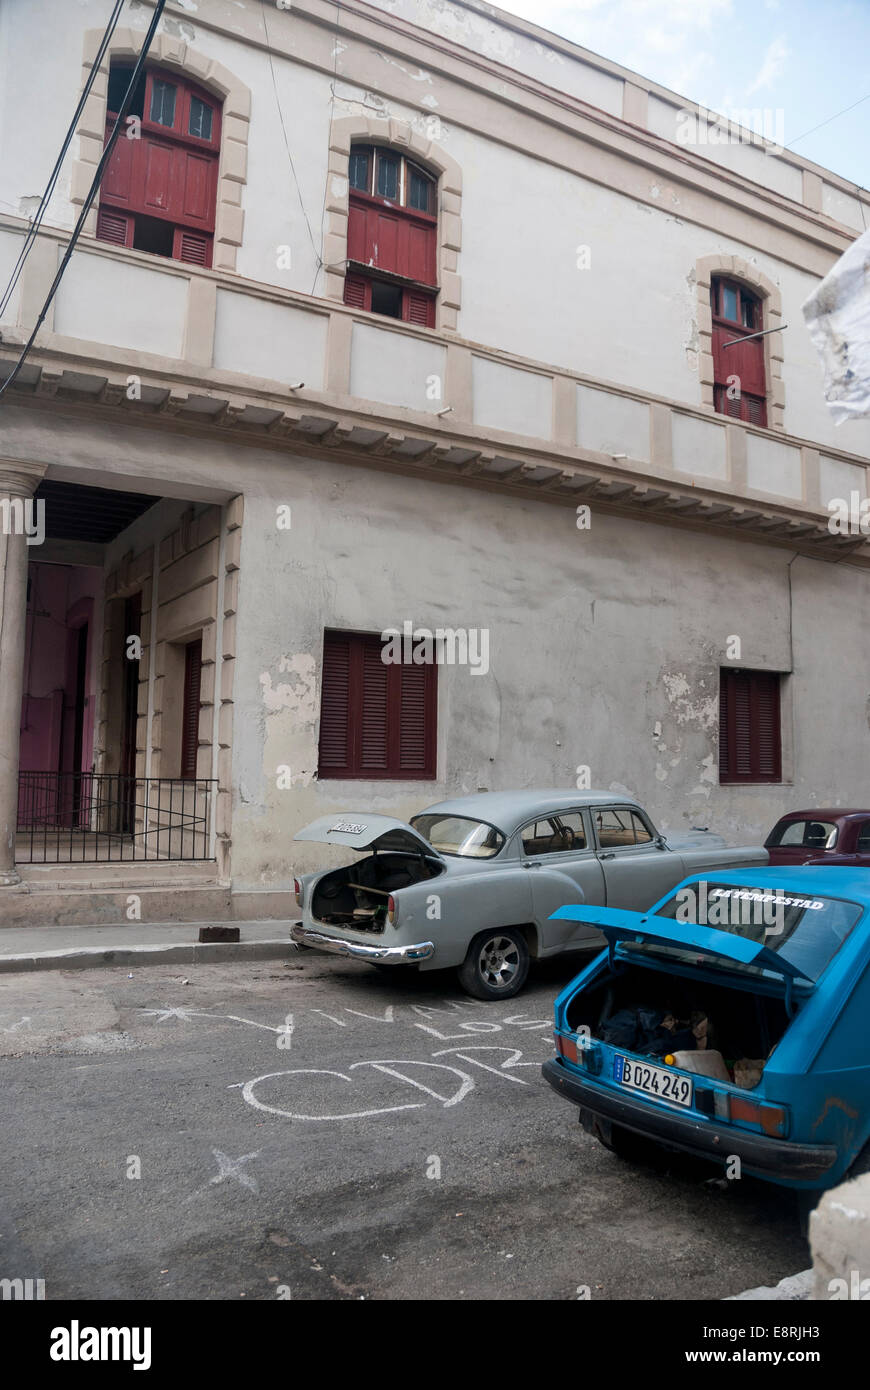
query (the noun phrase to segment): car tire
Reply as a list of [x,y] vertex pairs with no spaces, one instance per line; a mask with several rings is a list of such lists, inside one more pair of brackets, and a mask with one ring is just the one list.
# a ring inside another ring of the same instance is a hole
[[483,931],[473,938],[464,961],[458,972],[459,981],[463,989],[473,997],[486,1001],[511,998],[521,990],[527,979],[530,963],[530,955],[525,939],[519,931],[508,927]]

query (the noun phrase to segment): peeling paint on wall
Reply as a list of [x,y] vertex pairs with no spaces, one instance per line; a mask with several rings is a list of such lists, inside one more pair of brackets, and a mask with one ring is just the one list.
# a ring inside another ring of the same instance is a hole
[[269,671],[261,673],[259,679],[263,701],[267,714],[288,711],[292,712],[300,724],[309,727],[313,726],[317,719],[316,698],[316,670],[314,657],[307,653],[298,653],[288,657],[282,656],[278,664],[279,673],[290,673],[296,678],[293,683],[285,682],[274,685]]
[[[706,733],[714,733],[718,727],[718,693],[694,692],[688,677],[682,672],[662,673],[662,682],[666,692],[672,715],[678,725],[694,725]],[[700,690],[704,689],[706,682],[702,680],[700,684]]]

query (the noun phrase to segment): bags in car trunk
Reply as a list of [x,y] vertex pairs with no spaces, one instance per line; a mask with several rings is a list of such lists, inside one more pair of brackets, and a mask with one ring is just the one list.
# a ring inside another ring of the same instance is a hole
[[[766,1060],[790,1024],[783,999],[662,971],[630,966],[616,976],[611,976],[577,996],[569,1008],[568,1023],[573,1030],[588,1029],[591,1036],[617,1048],[653,1059],[675,1058],[670,1064],[716,1077],[747,1089],[758,1084]],[[724,1074],[712,1054],[718,1054]]]

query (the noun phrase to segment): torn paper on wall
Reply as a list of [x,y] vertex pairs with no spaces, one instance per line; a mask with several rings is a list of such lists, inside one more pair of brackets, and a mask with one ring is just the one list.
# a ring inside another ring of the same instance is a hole
[[812,339],[822,359],[825,381],[825,398],[837,425],[850,418],[870,416],[870,230],[863,233],[848,249],[801,307]]

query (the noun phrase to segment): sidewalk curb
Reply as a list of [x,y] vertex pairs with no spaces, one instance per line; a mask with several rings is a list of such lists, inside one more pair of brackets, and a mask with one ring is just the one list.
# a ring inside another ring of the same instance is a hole
[[296,953],[298,948],[293,941],[272,939],[229,943],[197,943],[146,945],[108,948],[102,947],[74,948],[27,954],[0,956],[0,974],[53,969],[84,969],[104,967],[145,966],[160,964],[186,964],[217,963],[241,959],[282,959]]

